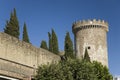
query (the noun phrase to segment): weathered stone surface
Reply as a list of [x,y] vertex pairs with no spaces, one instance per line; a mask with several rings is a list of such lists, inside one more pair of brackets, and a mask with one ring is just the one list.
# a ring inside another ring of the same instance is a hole
[[94,60],[102,63],[103,65],[108,66],[108,59],[107,44],[107,34],[106,34],[108,30],[108,23],[104,21],[98,20],[98,21],[94,19],[95,20],[81,21],[75,22],[72,27],[75,38],[75,45],[76,57],[78,58],[82,58],[85,52],[85,48],[87,48],[89,55],[91,60],[94,61]]
[[59,56],[52,53],[46,50],[39,48],[37,48],[30,44],[23,41],[21,41],[13,37],[8,35],[9,34],[1,33],[0,34],[0,74],[1,74],[13,77],[20,78],[30,77],[35,74],[35,69],[42,64],[48,64],[54,62],[56,62],[60,60],[60,57]]
[[[37,48],[30,44],[23,41],[21,41],[9,35],[4,33],[0,33],[0,74],[24,80],[31,80],[31,77],[35,74],[36,70],[36,69],[39,65],[53,63],[51,62],[56,62],[60,60],[60,58],[59,56],[52,53],[46,50],[39,48]],[[100,62],[104,65],[108,66],[108,60],[107,43],[107,34],[106,34],[108,31],[108,23],[103,20],[98,20],[98,21],[94,19],[95,20],[90,20],[84,21],[86,20],[80,21],[73,23],[72,29],[75,37],[75,47],[76,57],[80,59],[83,57],[85,50],[86,47],[88,51],[88,53],[92,61],[95,61],[93,60]]]

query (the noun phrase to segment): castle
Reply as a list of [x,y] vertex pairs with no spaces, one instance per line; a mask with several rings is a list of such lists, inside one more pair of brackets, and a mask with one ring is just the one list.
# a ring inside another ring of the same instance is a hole
[[85,21],[86,20],[80,21],[73,23],[72,29],[75,37],[75,49],[76,57],[80,59],[83,58],[84,52],[85,54],[85,47],[88,51],[88,53],[90,57],[91,61],[96,61],[100,62],[104,65],[108,67],[108,59],[107,44],[107,34],[106,34],[108,31],[108,23],[103,20],[102,21],[100,20],[96,21],[98,20],[94,19],[93,20],[89,20]]
[[49,64],[60,60],[60,57],[59,56],[52,53],[46,50],[39,48],[37,48],[30,44],[23,41],[21,41],[16,38],[9,35],[5,33],[0,33],[0,78],[1,80],[1,75],[9,76],[10,77],[15,78],[15,80],[31,80],[31,79],[35,74],[37,67],[43,64]]
[[[59,56],[52,53],[46,50],[39,48],[37,48],[28,43],[27,43],[23,41],[18,40],[18,39],[8,35],[9,34],[4,33],[0,33],[0,78],[1,80],[1,75],[11,77],[16,79],[13,80],[31,80],[31,78],[35,73],[37,67],[43,64],[49,64],[55,62],[60,61],[60,57]],[[72,29],[75,36],[75,49],[76,57],[80,59],[83,57],[86,48],[87,48],[90,58],[93,62],[95,60],[102,63],[104,65],[108,66],[107,46],[107,36],[106,32],[108,31],[108,23],[107,23],[104,21],[98,20],[98,21],[94,19],[95,20],[81,21],[80,21],[73,23]]]

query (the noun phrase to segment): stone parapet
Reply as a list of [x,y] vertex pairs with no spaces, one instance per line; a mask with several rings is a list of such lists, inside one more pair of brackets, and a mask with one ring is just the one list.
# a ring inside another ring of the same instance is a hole
[[[108,23],[103,20],[98,19],[100,20],[98,20],[94,19],[92,20],[86,20],[78,21],[74,22],[72,26],[73,32],[76,32],[74,30],[79,28],[80,29],[93,28],[98,28],[96,27],[101,28],[99,27],[106,29],[104,30],[108,31]],[[90,25],[91,25],[91,26],[90,27]]]
[[86,48],[90,57],[91,61],[96,61],[100,62],[104,65],[108,67],[108,58],[107,43],[107,34],[106,34],[108,31],[108,23],[103,20],[98,20],[94,19],[92,20],[88,20],[78,21],[74,23],[73,22],[72,29],[74,34],[75,46],[75,53],[77,58],[82,59],[84,56],[85,50]]

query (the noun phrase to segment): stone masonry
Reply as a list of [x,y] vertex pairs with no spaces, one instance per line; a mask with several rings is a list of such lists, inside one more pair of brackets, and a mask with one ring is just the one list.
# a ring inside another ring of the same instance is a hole
[[60,57],[46,50],[39,48],[37,48],[28,43],[27,43],[23,41],[21,41],[14,37],[10,36],[9,35],[4,33],[0,33],[0,75],[4,75],[20,79],[25,80],[23,79],[27,80],[31,80],[30,79],[35,73],[37,67],[43,64],[47,64],[59,61],[60,59]]
[[108,23],[103,20],[101,21],[102,20],[98,20],[92,19],[94,20],[90,20],[84,21],[86,20],[80,21],[76,21],[78,22],[73,23],[72,29],[74,34],[75,42],[75,49],[76,57],[80,59],[83,58],[85,52],[85,48],[87,48],[89,56],[90,56],[91,61],[96,61],[100,62],[104,65],[108,67],[108,59],[107,44],[107,37],[108,27]]
[[[33,45],[20,40],[5,33],[0,32],[0,75],[3,75],[18,79],[23,80],[31,80],[31,78],[34,74],[35,75],[36,70],[38,67],[39,66],[43,64],[49,64],[54,62],[58,62],[60,60],[60,56],[54,54],[46,50],[39,48],[34,47]],[[108,27],[108,23],[103,20],[98,20],[92,19],[94,20],[80,21],[73,23],[72,29],[74,34],[75,40],[75,49],[76,57],[80,59],[82,59],[84,55],[86,47],[91,60],[92,61],[96,61],[100,62],[104,65],[108,67],[108,60],[107,43],[107,37]]]

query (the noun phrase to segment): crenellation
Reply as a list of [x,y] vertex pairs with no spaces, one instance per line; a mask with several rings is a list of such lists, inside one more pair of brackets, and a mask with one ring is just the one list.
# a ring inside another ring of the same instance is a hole
[[[26,78],[30,77],[35,74],[36,68],[38,68],[38,66],[45,64],[55,63],[59,61],[60,60],[60,56],[56,55],[52,53],[47,50],[41,48],[37,48],[31,44],[20,40],[5,33],[2,33],[1,31],[0,36],[0,73],[1,74],[18,78],[19,79],[23,79],[25,76]],[[103,20],[97,19],[99,20],[94,19],[92,20],[88,19],[88,20],[77,21],[73,23],[72,28],[73,34],[74,32],[75,40],[75,49],[76,57],[80,59],[82,59],[84,55],[85,51],[86,47],[87,48],[89,56],[90,56],[91,61],[95,61],[93,60],[100,62],[104,65],[108,67],[108,62],[107,45],[107,34],[106,34],[108,31],[108,23]]]
[[[101,26],[102,29],[103,27],[105,31],[108,31],[108,23],[103,20],[98,19],[100,20],[98,20],[94,19],[92,20],[88,20],[78,21],[74,23],[73,24],[72,29],[79,29],[77,28],[84,29],[85,29],[85,26],[89,27],[87,28],[92,28],[93,27],[98,28],[96,27]],[[77,31],[73,30],[73,32],[75,32]],[[91,26],[92,27],[90,27],[90,26]],[[101,27],[99,27],[99,28],[100,28]]]
[[[108,66],[108,62],[107,49],[107,34],[106,34],[108,31],[108,23],[103,20],[98,19],[100,20],[98,20],[95,19],[91,20],[86,20],[75,22],[72,26],[72,30],[75,36],[75,45],[76,57],[80,59],[82,59],[85,51],[85,47],[86,49],[87,47],[89,55],[91,59],[91,61],[96,60],[99,62],[101,62],[103,65]],[[88,48],[89,46],[89,49]]]
[[73,23],[73,27],[74,26],[73,28],[76,28],[81,26],[88,25],[100,25],[105,27],[108,28],[108,23],[103,20],[101,22],[100,18],[99,20],[93,19],[94,20],[89,20],[77,21]]

